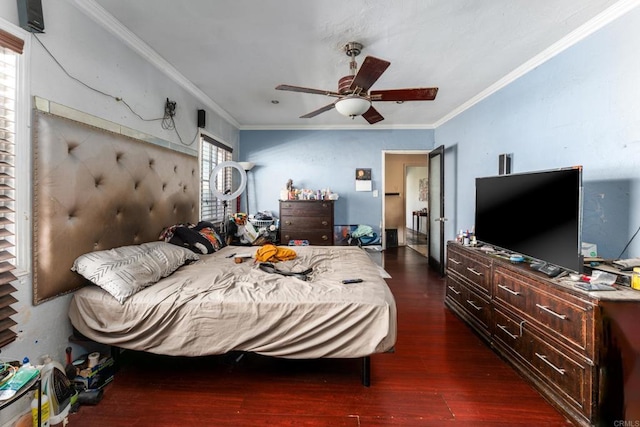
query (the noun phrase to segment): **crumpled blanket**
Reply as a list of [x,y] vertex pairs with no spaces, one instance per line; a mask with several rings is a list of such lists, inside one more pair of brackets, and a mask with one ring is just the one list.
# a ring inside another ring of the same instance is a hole
[[269,243],[264,245],[257,250],[255,256],[256,261],[261,262],[274,262],[291,260],[296,258],[297,254],[294,250],[282,246],[278,246]]

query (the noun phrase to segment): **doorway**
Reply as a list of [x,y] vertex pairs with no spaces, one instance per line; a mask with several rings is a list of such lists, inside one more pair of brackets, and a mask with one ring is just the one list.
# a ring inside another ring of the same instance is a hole
[[[383,216],[382,227],[384,231],[384,247],[403,246],[408,246],[419,252],[424,256],[428,256],[428,248],[427,219],[424,215],[428,205],[426,194],[428,187],[428,150],[398,151],[383,151]],[[414,216],[414,211],[420,214]]]

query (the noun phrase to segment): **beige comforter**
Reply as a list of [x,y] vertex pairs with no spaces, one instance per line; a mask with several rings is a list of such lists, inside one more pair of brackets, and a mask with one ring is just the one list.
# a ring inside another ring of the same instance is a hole
[[[227,247],[211,255],[203,255],[196,263],[182,267],[168,277],[134,295],[122,305],[98,286],[87,286],[75,292],[70,304],[69,317],[74,327],[87,337],[101,343],[159,354],[191,356],[221,354],[231,351],[245,351],[284,358],[353,358],[391,350],[396,340],[396,308],[393,296],[378,267],[362,249],[355,247],[327,246],[292,247],[297,253],[296,259],[275,264],[278,269],[298,272],[312,268],[309,281],[261,271],[251,258],[238,265],[230,254],[249,255],[255,253],[256,247]],[[362,278],[362,283],[342,284],[341,279]]]

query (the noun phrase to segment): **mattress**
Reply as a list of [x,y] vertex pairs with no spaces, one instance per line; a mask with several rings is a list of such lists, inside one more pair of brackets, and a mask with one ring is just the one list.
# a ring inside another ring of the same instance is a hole
[[[295,259],[274,264],[280,271],[299,272],[312,268],[307,280],[263,271],[252,257],[258,247],[228,247],[209,255],[201,255],[199,261],[182,267],[169,276],[135,294],[122,305],[98,286],[89,285],[75,292],[70,302],[69,317],[72,324],[79,332],[94,341],[123,348],[168,355],[195,356],[222,354],[232,351],[247,351],[269,356],[288,358],[355,358],[392,350],[396,340],[396,305],[391,291],[381,274],[381,270],[362,248],[337,246],[303,246],[290,248],[296,251]],[[342,279],[362,278],[362,283],[342,284]],[[234,263],[234,256],[248,256],[241,264]]]

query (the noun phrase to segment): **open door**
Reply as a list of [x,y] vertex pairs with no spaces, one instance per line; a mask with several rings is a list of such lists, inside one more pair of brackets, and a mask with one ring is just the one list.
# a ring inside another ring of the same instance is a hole
[[440,146],[429,153],[428,179],[429,192],[428,190],[428,209],[429,215],[428,228],[429,254],[428,261],[430,266],[438,271],[441,276],[444,276],[444,269],[445,265],[444,260],[445,253],[444,230],[445,213],[444,206],[444,146]]

